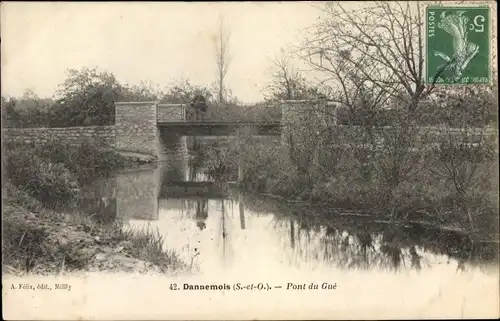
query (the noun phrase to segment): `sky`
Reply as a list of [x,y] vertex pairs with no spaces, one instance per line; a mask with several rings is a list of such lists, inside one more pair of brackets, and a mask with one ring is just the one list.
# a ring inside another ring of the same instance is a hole
[[65,80],[68,68],[96,67],[113,73],[121,83],[137,84],[143,81],[151,82],[165,88],[174,81],[187,78],[195,85],[210,85],[215,79],[216,66],[214,37],[217,33],[219,17],[223,14],[227,27],[231,30],[230,49],[232,60],[228,71],[226,83],[232,90],[234,95],[244,102],[255,102],[263,99],[262,88],[269,79],[270,59],[278,55],[282,47],[300,40],[299,31],[314,23],[320,13],[310,3],[274,2],[216,3],[120,2],[82,2],[78,3],[62,2],[3,2],[1,10],[2,74],[2,95],[19,96],[29,88],[41,97],[52,97],[59,84]]

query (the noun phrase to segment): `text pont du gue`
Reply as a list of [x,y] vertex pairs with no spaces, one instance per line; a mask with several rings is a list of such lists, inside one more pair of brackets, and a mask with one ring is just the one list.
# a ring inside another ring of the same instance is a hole
[[337,288],[337,283],[332,283],[324,282],[320,284],[311,282],[310,284],[302,283],[304,284],[291,283],[287,283],[286,290],[320,290],[318,289],[327,290],[336,290]]

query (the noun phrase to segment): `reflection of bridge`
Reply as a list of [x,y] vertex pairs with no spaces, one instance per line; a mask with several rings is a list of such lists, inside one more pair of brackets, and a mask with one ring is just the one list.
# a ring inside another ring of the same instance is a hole
[[[241,229],[245,229],[245,216],[243,204],[243,198],[241,194],[236,195],[230,192],[228,184],[203,181],[199,182],[178,180],[179,175],[174,171],[159,167],[153,170],[135,171],[126,171],[118,175],[116,182],[116,216],[122,220],[151,220],[156,221],[160,219],[160,209],[172,213],[172,211],[186,215],[195,221],[196,226],[201,230],[205,229],[210,210],[209,202],[220,201],[224,213],[224,200],[235,201],[238,197],[240,222]],[[178,174],[184,174],[182,168],[178,168]],[[183,164],[176,163],[167,165],[179,166]]]
[[230,191],[228,184],[205,181],[192,181],[195,172],[188,159],[181,159],[175,161],[163,162],[153,168],[148,167],[144,169],[124,170],[117,175],[116,182],[116,206],[117,216],[121,219],[138,219],[157,220],[159,213],[159,204],[171,206],[183,206],[182,203],[203,204],[210,200],[214,200],[233,199],[234,197]]
[[228,191],[227,184],[218,184],[214,182],[168,182],[168,184],[162,184],[159,195],[159,199],[166,198],[177,198],[181,199],[194,198],[198,198],[200,197],[214,199],[212,198],[222,199],[227,198],[229,194]]

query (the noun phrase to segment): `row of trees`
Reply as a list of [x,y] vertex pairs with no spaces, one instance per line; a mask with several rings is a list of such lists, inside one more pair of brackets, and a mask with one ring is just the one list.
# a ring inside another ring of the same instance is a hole
[[161,90],[151,84],[147,83],[131,86],[121,84],[112,73],[91,68],[83,68],[79,70],[69,70],[67,79],[61,84],[54,99],[42,99],[29,90],[21,98],[2,97],[2,118],[3,126],[10,127],[61,127],[95,125],[106,125],[114,123],[114,101],[133,101],[190,102],[196,94],[201,94],[211,102],[214,91],[206,87],[193,85],[187,80],[178,81],[165,90]]
[[55,98],[41,98],[28,89],[21,97],[2,97],[2,123],[4,127],[59,127],[105,125],[114,124],[114,102],[119,101],[155,101],[161,103],[191,103],[197,94],[203,96],[208,105],[208,109],[203,118],[207,120],[226,120],[230,121],[247,120],[276,120],[280,118],[281,112],[279,106],[272,108],[255,106],[242,106],[229,90],[224,90],[223,103],[220,103],[220,92],[217,86],[195,86],[188,80],[179,80],[164,90],[153,84],[144,82],[138,85],[131,86],[119,83],[112,73],[89,68],[83,68],[79,70],[69,70],[67,79],[60,85]]

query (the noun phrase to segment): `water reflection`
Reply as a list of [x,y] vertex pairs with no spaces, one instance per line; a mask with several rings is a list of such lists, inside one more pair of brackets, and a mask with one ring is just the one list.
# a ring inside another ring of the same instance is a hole
[[197,208],[196,216],[197,226],[202,230],[206,227],[206,223],[205,222],[208,217],[208,201],[206,200],[196,201],[196,210]]
[[245,229],[245,221],[244,210],[244,206],[243,202],[240,201],[239,204],[240,223],[240,226],[242,230]]
[[99,179],[86,186],[83,187],[81,199],[79,202],[79,206],[81,211],[88,213],[103,223],[111,223],[116,219],[117,208],[116,185],[117,185],[116,178],[109,178],[105,179]]
[[429,230],[414,226],[409,228],[397,227],[355,219],[323,217],[312,215],[314,209],[297,206],[288,206],[261,198],[232,191],[225,185],[209,181],[198,164],[188,157],[163,162],[152,168],[137,170],[122,171],[113,178],[90,185],[87,211],[101,214],[103,218],[109,220],[113,218],[125,221],[129,228],[155,227],[164,235],[166,248],[175,250],[182,257],[196,265],[201,272],[250,270],[264,273],[266,269],[308,271],[319,269],[354,270],[388,270],[396,272],[404,270],[420,271],[446,265],[458,271],[463,271],[472,264],[484,264],[497,260],[497,245],[474,242],[455,233]]

